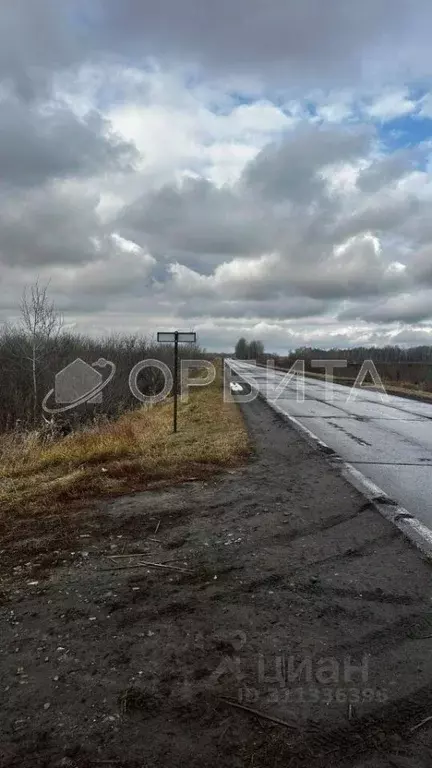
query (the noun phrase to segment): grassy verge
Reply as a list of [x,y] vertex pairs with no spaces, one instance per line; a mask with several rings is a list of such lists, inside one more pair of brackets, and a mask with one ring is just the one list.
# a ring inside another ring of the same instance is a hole
[[212,472],[241,463],[250,454],[250,445],[240,412],[235,403],[223,403],[222,376],[219,368],[216,380],[211,386],[191,388],[188,404],[179,402],[178,433],[173,435],[173,401],[167,401],[150,408],[142,408],[126,413],[116,421],[81,431],[50,444],[42,444],[36,435],[5,435],[0,444],[0,513],[3,518],[11,513],[26,514],[56,511],[67,503],[84,505],[92,498],[128,493],[143,489],[156,482],[177,482],[195,477],[202,477]]

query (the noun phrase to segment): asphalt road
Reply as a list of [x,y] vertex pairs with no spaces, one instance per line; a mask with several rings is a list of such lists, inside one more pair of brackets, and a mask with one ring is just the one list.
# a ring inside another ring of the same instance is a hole
[[302,403],[295,380],[284,383],[284,373],[254,366],[242,361],[229,360],[230,367],[255,386],[269,402],[276,402],[277,406],[288,415],[292,416],[335,451],[342,459],[353,465],[397,502],[432,529],[432,405],[391,395],[383,402],[379,393],[366,390],[354,390],[339,384],[326,385],[325,381],[309,378],[304,378],[304,399]]

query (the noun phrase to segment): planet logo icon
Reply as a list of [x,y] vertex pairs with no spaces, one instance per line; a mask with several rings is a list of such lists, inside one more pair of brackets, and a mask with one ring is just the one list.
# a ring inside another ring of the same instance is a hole
[[[55,375],[55,387],[45,396],[42,407],[45,412],[51,414],[62,413],[73,409],[85,403],[92,404],[102,403],[102,391],[114,377],[116,370],[115,364],[103,358],[99,358],[96,362],[91,365],[78,358]],[[102,374],[95,368],[107,368],[111,368],[108,377],[104,379]],[[54,397],[55,407],[49,405],[49,401]]]

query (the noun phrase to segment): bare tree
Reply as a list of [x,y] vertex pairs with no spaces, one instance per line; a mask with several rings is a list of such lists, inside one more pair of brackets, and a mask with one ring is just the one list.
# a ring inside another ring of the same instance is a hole
[[37,421],[38,397],[38,369],[47,352],[48,344],[57,337],[61,330],[63,323],[62,317],[57,311],[54,304],[48,297],[48,285],[42,286],[38,279],[33,285],[24,290],[20,304],[21,318],[21,329],[29,345],[29,352],[26,356],[26,360],[30,362],[31,368],[33,396],[33,421]]
[[[166,344],[158,344],[148,335],[133,336],[114,334],[99,338],[87,336],[65,329],[56,337],[56,328],[50,335],[49,341],[36,347],[33,353],[32,333],[24,329],[23,322],[0,325],[0,370],[1,374],[0,435],[18,425],[22,431],[31,427],[42,428],[41,435],[44,440],[46,433],[51,437],[51,419],[44,427],[41,405],[42,398],[53,388],[53,376],[79,357],[90,365],[101,357],[114,362],[117,368],[116,376],[104,392],[103,403],[89,407],[84,404],[66,416],[54,415],[55,435],[98,419],[115,418],[126,410],[142,406],[131,393],[128,383],[129,373],[135,365],[145,359],[157,359],[172,368],[173,358],[172,351]],[[156,394],[164,387],[155,374],[155,369],[148,368],[140,373],[138,385],[144,394]],[[181,348],[180,357],[187,359],[207,359],[204,350],[195,344],[193,349]],[[36,425],[33,420],[34,407],[33,358],[36,364]],[[31,301],[31,290],[27,290],[27,303]]]

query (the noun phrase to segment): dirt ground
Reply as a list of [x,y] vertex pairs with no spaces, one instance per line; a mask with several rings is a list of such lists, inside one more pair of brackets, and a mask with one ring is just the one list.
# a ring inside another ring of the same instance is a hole
[[11,525],[1,544],[1,728],[0,763],[3,768],[52,768],[192,766],[347,768],[425,768],[432,765],[432,573],[430,564],[343,479],[332,464],[259,400],[243,409],[256,446],[256,457],[245,467],[203,482],[193,481],[170,489],[154,490],[100,504],[95,508]]

